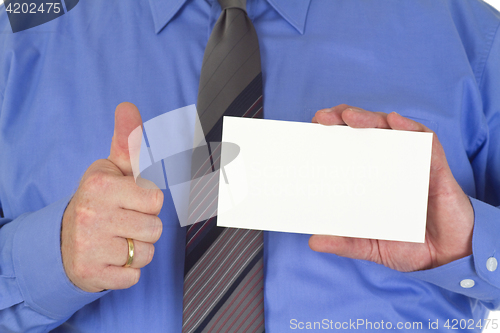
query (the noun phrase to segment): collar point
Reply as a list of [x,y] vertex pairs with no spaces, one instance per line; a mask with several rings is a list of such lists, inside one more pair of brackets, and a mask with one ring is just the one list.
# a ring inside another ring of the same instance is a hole
[[302,35],[304,34],[306,21],[311,0],[268,0],[268,2],[280,15]]

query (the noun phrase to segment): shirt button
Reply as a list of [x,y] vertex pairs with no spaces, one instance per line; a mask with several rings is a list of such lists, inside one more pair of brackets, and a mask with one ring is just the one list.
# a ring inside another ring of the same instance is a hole
[[498,265],[498,262],[496,258],[495,257],[491,257],[487,259],[486,265],[487,269],[492,272],[496,270]]
[[474,280],[470,279],[465,279],[460,282],[460,286],[464,288],[472,288],[475,284]]

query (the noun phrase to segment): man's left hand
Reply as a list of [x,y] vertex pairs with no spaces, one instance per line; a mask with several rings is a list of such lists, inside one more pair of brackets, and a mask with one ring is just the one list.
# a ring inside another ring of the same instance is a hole
[[[450,169],[442,146],[434,132],[432,148],[425,243],[415,243],[318,235],[310,236],[309,245],[314,251],[333,253],[341,256],[372,261],[402,272],[407,272],[428,269],[437,267],[472,254],[472,236],[474,221],[474,213],[469,199],[455,179]],[[354,128],[379,128],[409,131],[428,132],[433,132],[423,125],[400,115],[394,112],[389,114],[378,112],[372,112],[343,104],[329,109],[324,109],[317,112],[312,121],[325,125],[347,125]]]

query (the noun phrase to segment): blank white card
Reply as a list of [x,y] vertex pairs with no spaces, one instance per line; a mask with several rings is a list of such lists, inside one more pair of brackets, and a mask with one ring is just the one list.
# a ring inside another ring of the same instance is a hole
[[432,133],[413,132],[379,129],[354,129],[347,126],[325,126],[317,124],[232,117],[224,117],[222,141],[236,144],[240,148],[238,156],[234,159],[234,152],[222,150],[218,205],[218,226],[310,234],[321,234],[413,242],[424,242],[432,142]]

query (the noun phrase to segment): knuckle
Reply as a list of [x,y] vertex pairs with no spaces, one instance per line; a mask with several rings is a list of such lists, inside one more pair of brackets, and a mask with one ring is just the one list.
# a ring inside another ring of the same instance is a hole
[[102,191],[110,186],[111,182],[111,177],[106,173],[102,170],[98,169],[90,172],[88,176],[85,179],[82,185],[82,188],[87,191],[94,192],[98,191]]
[[155,217],[153,221],[152,232],[151,238],[153,239],[153,243],[157,241],[161,236],[163,227],[163,223],[162,223],[160,218],[156,217]]
[[74,250],[75,259],[80,259],[80,256],[87,251],[87,243],[84,238],[85,237],[75,236],[73,240],[73,244],[72,246]]
[[159,214],[163,205],[164,196],[162,191],[160,190],[154,190],[153,194],[152,203],[152,211],[156,213],[157,214]]
[[85,279],[88,275],[89,269],[85,263],[85,260],[87,260],[88,246],[87,242],[81,240],[81,238],[77,238],[74,240],[73,249],[72,264],[73,272],[78,276]]
[[136,268],[137,269],[132,269],[132,273],[130,275],[130,286],[132,286],[138,283],[140,279],[141,272],[140,269]]
[[75,225],[78,227],[86,226],[87,225],[92,221],[94,220],[95,216],[95,212],[93,212],[90,208],[83,204],[77,204],[75,207]]
[[148,265],[152,260],[154,256],[155,249],[154,245],[150,244],[149,246],[147,259],[146,260],[146,265]]

